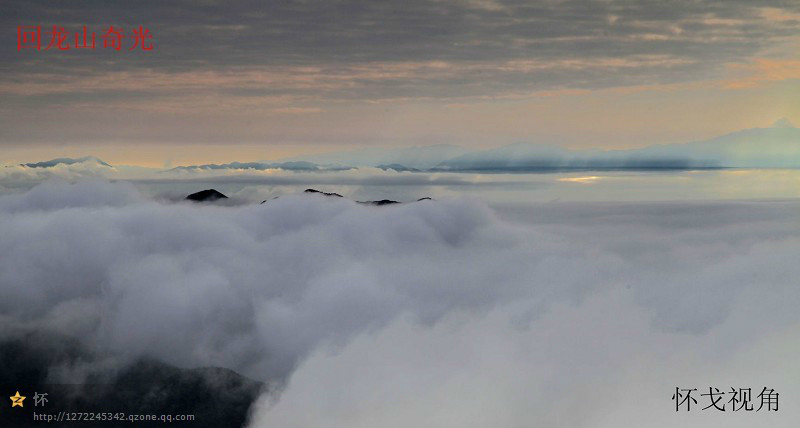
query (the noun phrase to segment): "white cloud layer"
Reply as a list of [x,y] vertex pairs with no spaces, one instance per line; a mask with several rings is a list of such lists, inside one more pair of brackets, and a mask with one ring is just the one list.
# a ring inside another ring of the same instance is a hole
[[[117,357],[151,356],[179,366],[224,366],[261,380],[289,380],[281,396],[265,396],[254,411],[253,426],[387,426],[476,427],[495,426],[791,426],[800,413],[792,398],[800,392],[798,289],[800,230],[795,202],[752,203],[544,204],[498,214],[476,200],[427,201],[388,207],[366,207],[347,200],[309,195],[285,196],[262,205],[219,206],[157,203],[123,182],[46,183],[26,192],[0,197],[0,334],[9,334],[19,328],[52,331],[76,337],[94,350]],[[675,387],[775,387],[783,401],[779,413],[714,413],[710,410],[676,414],[670,397]]]

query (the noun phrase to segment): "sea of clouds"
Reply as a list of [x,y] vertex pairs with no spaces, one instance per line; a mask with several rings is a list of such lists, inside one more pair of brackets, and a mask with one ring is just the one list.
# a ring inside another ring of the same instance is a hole
[[[223,366],[259,380],[275,382],[281,389],[264,395],[252,410],[252,427],[447,427],[792,426],[800,417],[800,310],[800,262],[800,203],[793,201],[752,202],[568,203],[530,204],[496,210],[474,199],[424,201],[385,207],[362,206],[346,199],[311,195],[283,196],[265,203],[224,206],[167,202],[147,196],[132,184],[80,179],[76,183],[52,182],[0,196],[0,338],[22,331],[46,331],[79,339],[85,346],[120,363],[145,355],[182,367]],[[780,412],[735,413],[701,409],[709,385],[728,391],[732,387],[772,388],[782,394]],[[698,388],[699,407],[676,414],[671,396],[676,386]]]

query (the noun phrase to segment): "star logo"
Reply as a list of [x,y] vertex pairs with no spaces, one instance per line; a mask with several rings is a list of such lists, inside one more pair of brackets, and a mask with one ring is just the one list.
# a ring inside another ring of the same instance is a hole
[[10,398],[12,402],[12,408],[15,407],[19,406],[20,407],[24,407],[23,404],[23,400],[27,397],[19,395],[20,394],[18,390],[15,395],[10,397]]

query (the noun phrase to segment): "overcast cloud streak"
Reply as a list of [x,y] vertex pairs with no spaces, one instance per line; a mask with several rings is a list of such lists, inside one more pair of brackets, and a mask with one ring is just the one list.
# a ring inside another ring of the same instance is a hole
[[[348,1],[195,2],[169,1],[139,2],[136,8],[105,2],[7,2],[1,23],[5,27],[39,24],[47,28],[55,23],[75,30],[85,24],[98,31],[113,24],[126,27],[146,25],[155,36],[156,49],[148,53],[99,50],[84,52],[17,52],[14,44],[4,43],[0,49],[3,77],[1,86],[18,106],[51,100],[73,103],[90,95],[107,99],[140,95],[158,96],[153,78],[163,82],[179,75],[183,83],[169,91],[173,94],[203,88],[204,76],[215,78],[214,90],[228,96],[246,98],[261,94],[324,99],[374,99],[404,97],[452,97],[494,95],[557,88],[595,88],[690,81],[712,77],[728,64],[743,63],[796,35],[800,6],[793,2],[703,1],[648,2],[628,1],[423,1]],[[20,83],[29,88],[25,99],[15,97]]]
[[[41,25],[47,47],[53,24],[75,33],[85,26],[100,37],[112,24],[130,34],[133,28],[147,27],[155,39],[153,51],[104,49],[100,38],[96,49],[18,50],[13,38],[0,45],[0,144],[25,151],[27,145],[110,146],[137,143],[152,145],[139,157],[157,163],[174,156],[170,147],[178,144],[329,145],[491,144],[515,142],[543,136],[561,137],[585,146],[615,143],[631,127],[641,134],[626,137],[626,144],[642,145],[653,138],[649,131],[664,135],[677,131],[663,121],[688,111],[710,111],[699,91],[724,92],[785,85],[774,99],[791,90],[800,76],[796,58],[800,4],[775,0],[759,2],[719,0],[654,2],[623,0],[554,1],[455,0],[363,1],[142,1],[135,5],[94,1],[5,1],[0,21],[10,38],[18,25]],[[719,118],[694,127],[735,130],[744,114],[752,127],[760,110],[752,96],[771,96],[767,90],[741,95],[748,109],[736,110],[713,94]],[[643,110],[636,96],[624,97],[629,92],[686,91],[658,108],[673,111],[664,118],[656,114],[637,119]],[[590,98],[516,105],[544,98],[588,94],[619,90],[628,104],[602,98],[606,105]],[[789,98],[773,104],[771,116],[797,118]],[[608,125],[617,129],[600,139],[596,131]],[[56,156],[83,156],[66,148]],[[571,114],[581,115],[583,124],[573,124]],[[299,153],[286,149],[280,157]],[[214,159],[219,162],[256,159]],[[644,123],[656,126],[643,133]]]

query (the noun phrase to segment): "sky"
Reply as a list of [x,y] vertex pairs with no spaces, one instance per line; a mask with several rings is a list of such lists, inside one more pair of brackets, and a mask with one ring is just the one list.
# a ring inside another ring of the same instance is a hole
[[[765,127],[783,116],[800,124],[800,106],[792,96],[800,91],[800,31],[800,1],[629,1],[625,0],[524,2],[496,0],[324,1],[143,1],[136,4],[95,1],[6,1],[0,18],[7,37],[0,47],[0,148],[4,162],[31,162],[59,156],[95,155],[109,162],[154,166],[271,159],[349,148],[441,144],[487,147],[518,142],[549,143],[571,148],[627,148],[704,139],[745,128]],[[73,34],[84,27],[97,33],[97,49],[46,50],[54,24]],[[151,31],[153,50],[129,49],[132,39],[120,51],[104,47],[101,36],[112,25],[130,35],[140,26]],[[16,38],[18,26],[42,26],[42,49],[19,49]]]
[[[572,162],[653,153],[672,160],[778,160],[800,165],[800,102],[800,2],[793,0],[556,0],[254,1],[172,0],[127,2],[2,0],[0,17],[6,36],[0,52],[0,340],[38,331],[69,339],[92,352],[85,362],[50,367],[54,383],[80,382],[94,372],[122,368],[142,357],[183,368],[224,367],[275,386],[251,407],[249,427],[443,427],[796,426],[800,411],[791,401],[800,394],[798,262],[800,170],[751,169],[773,164],[712,164],[733,169],[562,171],[545,174],[479,173],[469,167],[550,156]],[[775,388],[781,395],[781,412],[676,413],[670,397],[675,388]],[[370,158],[352,168],[297,172],[289,168],[202,167],[205,163]],[[47,49],[53,26],[98,33],[96,49]],[[122,49],[104,48],[101,36],[112,26],[126,33],[149,30],[152,51],[127,41]],[[388,151],[395,159],[466,168],[407,172],[379,167]],[[230,197],[221,204],[184,202],[185,195],[213,187]],[[22,27],[42,30],[42,49],[19,48]],[[599,152],[692,141],[702,143],[611,153]],[[403,202],[380,207],[355,203],[380,198]],[[302,193],[308,187],[342,194],[341,198]],[[56,157],[95,158],[26,165]]]

